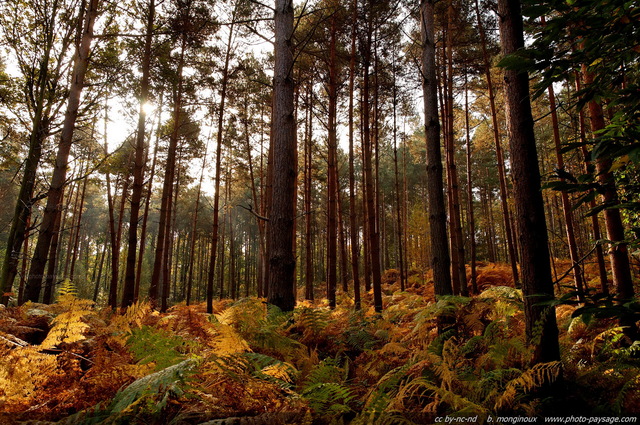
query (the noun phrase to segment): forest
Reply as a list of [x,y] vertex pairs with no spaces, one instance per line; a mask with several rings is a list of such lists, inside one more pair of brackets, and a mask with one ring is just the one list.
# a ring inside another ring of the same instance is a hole
[[0,424],[305,424],[388,424],[635,423],[640,413],[640,165],[640,3],[630,0],[171,0],[9,0],[0,6]]

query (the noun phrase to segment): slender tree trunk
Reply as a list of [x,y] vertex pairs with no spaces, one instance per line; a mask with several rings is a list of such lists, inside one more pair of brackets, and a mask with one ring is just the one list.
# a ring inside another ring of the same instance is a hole
[[337,30],[337,22],[335,13],[331,19],[330,28],[329,57],[328,66],[329,80],[327,84],[328,102],[328,149],[327,156],[328,160],[327,177],[327,197],[328,201],[327,220],[327,295],[329,303],[329,308],[334,309],[336,305],[337,267],[337,193],[338,189],[336,164],[337,160],[337,125],[338,77],[336,44]]
[[212,244],[210,262],[209,266],[210,272],[207,283],[207,311],[210,315],[213,311],[214,281],[218,241],[219,215],[219,197],[221,169],[221,164],[223,137],[223,128],[227,90],[229,74],[229,64],[233,39],[234,25],[229,26],[229,36],[227,42],[224,66],[222,76],[220,98],[220,104],[218,114],[216,149],[215,191],[214,195]]
[[72,282],[75,281],[75,267],[77,258],[80,254],[78,252],[81,230],[83,213],[88,177],[85,175],[80,196],[79,208],[77,210],[78,217],[75,226],[75,234],[71,258],[71,263],[70,268],[69,277]]
[[447,10],[447,18],[446,45],[443,50],[446,54],[446,79],[442,82],[446,89],[446,96],[444,100],[447,117],[444,121],[447,127],[445,145],[447,169],[447,179],[449,183],[449,192],[450,228],[452,271],[452,280],[458,282],[458,293],[464,296],[468,295],[468,289],[466,279],[464,244],[463,240],[461,220],[459,186],[459,181],[455,159],[454,101],[453,74],[453,32],[454,14],[453,3],[449,2]]
[[162,296],[163,292],[159,292],[164,285],[168,285],[171,283],[163,279],[169,275],[165,273],[167,265],[165,263],[166,256],[165,252],[168,240],[170,236],[167,231],[170,225],[171,201],[172,196],[179,128],[181,120],[181,114],[183,90],[183,78],[184,56],[186,48],[186,36],[182,35],[180,54],[177,69],[178,84],[174,95],[173,128],[170,136],[162,194],[157,241],[153,270],[149,292],[149,297],[150,301],[154,307],[158,305],[158,296]]
[[294,84],[292,71],[294,63],[293,48],[293,7],[292,0],[275,0],[275,39],[274,52],[275,60],[273,86],[273,95],[274,99],[272,118],[272,192],[269,212],[268,237],[269,273],[268,302],[275,305],[284,311],[292,311],[295,305],[295,260],[293,249],[295,212],[294,207],[294,199],[297,169],[296,158],[296,124],[294,116]]
[[[624,226],[622,222],[620,211],[617,207],[619,200],[613,174],[611,170],[612,163],[611,159],[605,156],[601,156],[595,162],[598,181],[602,189],[602,200],[607,207],[604,211],[604,215],[607,234],[607,239],[612,242],[609,251],[613,282],[618,298],[618,303],[625,303],[634,296],[634,290],[629,261],[627,244],[625,243]],[[602,105],[594,100],[590,100],[588,104],[591,128],[593,135],[605,128],[605,123]],[[593,85],[593,74],[588,70],[587,66],[583,64],[582,71],[585,86]],[[627,326],[631,334],[635,334],[637,330],[634,319],[622,318],[622,326]]]
[[145,41],[142,62],[142,73],[138,122],[136,137],[133,183],[130,208],[130,214],[126,268],[121,307],[125,308],[134,303],[135,297],[136,259],[138,239],[138,224],[140,207],[144,182],[144,167],[146,162],[145,153],[145,132],[146,114],[144,109],[149,97],[149,87],[151,56],[151,47],[155,14],[155,0],[149,0],[147,15]]
[[485,32],[481,17],[478,0],[475,0],[475,8],[483,55],[484,66],[492,118],[492,124],[496,153],[500,186],[500,197],[506,236],[507,242],[507,247],[515,286],[519,287],[519,274],[517,264],[517,251],[515,245],[511,215],[509,210],[507,189],[506,174],[501,138],[500,134],[497,111],[495,103],[495,96],[491,74],[491,67],[487,50],[487,45]]
[[435,295],[448,295],[452,294],[449,251],[447,239],[443,176],[440,140],[440,126],[438,116],[436,72],[435,66],[434,17],[434,0],[421,0],[421,30],[422,52],[422,84],[424,95],[425,127],[427,155],[427,175],[428,209],[431,240],[431,266],[433,270]]
[[478,294],[476,263],[476,253],[475,222],[473,200],[472,169],[472,151],[470,133],[469,106],[468,101],[467,74],[465,71],[465,123],[466,145],[466,161],[468,208],[468,221],[470,240],[470,265],[472,290],[474,294]]
[[[24,170],[9,233],[7,239],[7,244],[0,282],[0,303],[7,305],[17,271],[21,248],[28,231],[29,221],[34,200],[32,199],[44,142],[48,136],[50,120],[45,109],[45,105],[49,73],[50,57],[54,42],[55,31],[48,32],[43,56],[41,60],[37,83],[37,98],[32,120],[32,128],[29,140],[29,149],[24,164]],[[55,13],[52,13],[51,28],[55,26]],[[19,304],[23,302],[23,297],[19,296]],[[23,255],[28,255],[26,248]]]
[[[598,266],[601,293],[605,294],[609,294],[608,284],[608,280],[603,249],[600,242],[601,236],[600,224],[598,214],[590,214],[591,219],[593,238],[596,242],[596,255]],[[584,170],[586,174],[591,173],[591,165],[590,155],[586,147],[586,126],[583,107],[578,112],[580,142],[584,165]],[[576,71],[576,90],[579,91],[582,89],[580,73]],[[596,206],[596,200],[592,199],[588,207],[593,210]]]
[[[61,226],[62,214],[59,214],[54,225],[53,233],[51,243],[47,265],[47,273],[45,277],[45,286],[43,296],[43,304],[51,304],[53,301],[53,295],[57,278],[58,256],[58,251],[60,235],[62,230]],[[64,193],[62,195],[64,199]]]
[[[553,300],[554,292],[549,257],[546,222],[540,183],[540,176],[529,94],[529,82],[528,73],[505,69],[505,86],[515,204],[516,204],[519,244],[522,251],[522,287],[524,299],[526,334],[527,341],[534,346],[533,363],[554,361],[560,359],[557,327],[554,307],[540,305],[541,302]],[[503,55],[509,55],[524,47],[523,24],[519,0],[498,0],[499,25],[502,51]]]
[[372,284],[374,295],[374,308],[377,313],[382,312],[381,279],[380,248],[379,232],[377,226],[377,221],[376,217],[378,213],[376,201],[376,192],[374,182],[372,157],[373,153],[372,140],[370,128],[370,105],[369,101],[370,91],[370,84],[369,67],[371,59],[371,54],[372,38],[373,32],[372,27],[373,23],[369,21],[367,25],[366,45],[364,46],[363,59],[363,123],[364,127],[363,142],[363,165],[366,211],[368,216],[367,225],[367,237],[369,245]]
[[398,261],[400,276],[400,287],[401,291],[404,291],[406,287],[406,279],[404,263],[403,240],[403,236],[402,207],[400,185],[398,162],[397,129],[397,89],[396,82],[395,53],[394,51],[393,70],[393,150],[394,172],[395,195],[396,211],[396,232],[398,248]]
[[349,95],[348,118],[349,161],[349,192],[350,234],[351,264],[353,280],[354,294],[354,306],[357,311],[361,308],[360,284],[359,271],[359,257],[358,230],[355,187],[354,146],[354,101],[355,79],[357,25],[358,13],[358,0],[352,0],[352,17],[351,40],[349,72]]
[[[152,192],[153,183],[157,161],[157,155],[160,136],[159,132],[157,132],[152,163],[147,186],[145,204],[142,221],[139,250],[137,261],[135,286],[134,291],[134,302],[139,301],[139,296],[142,272],[144,259],[146,238],[147,232],[148,216]],[[163,103],[163,96],[161,91],[160,97],[160,101],[157,124],[156,128],[159,128],[161,123]]]
[[[338,229],[339,237],[340,259],[340,273],[342,284],[342,290],[346,295],[348,292],[348,257],[346,245],[346,239],[344,219],[344,212],[342,206],[342,194],[338,183],[337,199],[338,209]],[[336,167],[336,172],[338,171],[339,167]]]
[[53,234],[53,229],[56,218],[61,212],[61,206],[62,191],[65,184],[68,162],[68,158],[73,140],[74,129],[79,109],[81,94],[88,65],[91,42],[93,37],[93,26],[98,13],[98,0],[90,0],[80,42],[76,51],[67,107],[50,187],[48,192],[47,203],[40,228],[41,232],[37,241],[26,287],[26,298],[34,302],[38,301],[42,283],[42,277],[45,267],[46,259]]
[[102,274],[103,266],[105,258],[107,251],[108,243],[105,237],[105,242],[100,259],[98,268],[97,277],[95,275],[93,280],[94,284],[94,291],[92,301],[97,302]]
[[305,220],[305,299],[310,300],[314,300],[314,279],[313,260],[312,237],[311,191],[312,179],[313,123],[312,85],[308,83],[307,98],[308,109],[307,113],[308,117],[306,128],[305,150],[304,155],[305,163],[304,174],[304,198]]
[[[572,213],[572,209],[567,192],[564,190],[560,193],[565,224],[565,228],[569,247],[570,258],[572,263],[574,278],[575,288],[578,293],[578,300],[584,303],[585,287],[582,277],[581,266],[579,262],[579,254],[574,229],[574,222]],[[557,170],[564,171],[564,161],[562,153],[558,119],[556,108],[555,96],[552,84],[548,88],[549,99],[552,121],[553,135],[557,166]],[[564,178],[560,178],[564,183]]]

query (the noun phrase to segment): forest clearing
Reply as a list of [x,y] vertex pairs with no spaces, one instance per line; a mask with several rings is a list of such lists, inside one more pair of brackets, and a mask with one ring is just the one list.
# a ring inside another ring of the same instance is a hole
[[29,0],[0,2],[0,424],[251,424],[634,423],[640,413],[640,109],[640,5],[632,0],[307,0]]

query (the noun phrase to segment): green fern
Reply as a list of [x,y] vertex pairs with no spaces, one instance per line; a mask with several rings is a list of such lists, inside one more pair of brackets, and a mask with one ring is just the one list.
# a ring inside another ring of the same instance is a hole
[[182,396],[198,361],[191,359],[187,359],[182,362],[136,380],[124,389],[118,392],[106,407],[98,406],[71,416],[61,423],[65,425],[92,425],[96,424],[113,425],[122,425],[134,423],[156,423],[165,422],[166,418],[161,419],[162,413],[170,399]]
[[155,371],[159,371],[182,361],[186,358],[186,354],[194,343],[186,340],[169,332],[147,326],[137,329],[133,329],[131,334],[127,341],[127,346],[137,361],[141,364],[155,363]]
[[355,400],[355,398],[348,386],[337,383],[331,382],[325,383],[318,383],[308,386],[301,394],[308,402],[313,411],[322,416],[339,416],[352,411],[352,409],[349,405]]

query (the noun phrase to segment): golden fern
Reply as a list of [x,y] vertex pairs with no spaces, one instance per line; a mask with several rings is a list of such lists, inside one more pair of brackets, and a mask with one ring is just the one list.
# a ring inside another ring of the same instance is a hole
[[513,379],[507,383],[506,387],[502,395],[498,397],[494,405],[494,410],[499,410],[510,407],[514,402],[518,393],[519,388],[524,394],[529,392],[544,385],[554,382],[560,375],[562,371],[562,363],[559,361],[552,361],[554,362],[540,363],[535,365],[521,374],[518,378]]
[[138,301],[127,308],[123,315],[115,315],[111,320],[108,329],[113,339],[124,346],[126,342],[133,330],[141,328],[144,321],[147,316],[152,313],[151,305],[147,302],[142,302]]
[[1,350],[0,359],[0,404],[7,406],[14,403],[19,406],[36,399],[37,390],[43,386],[51,377],[55,375],[58,368],[56,356],[41,353],[36,345]]
[[93,313],[92,307],[94,303],[90,300],[76,298],[72,293],[68,292],[59,296],[55,310],[63,311],[53,319],[53,326],[45,339],[41,344],[41,348],[48,349],[55,347],[63,343],[70,344],[85,339],[84,333],[90,326],[81,319],[85,316]]

